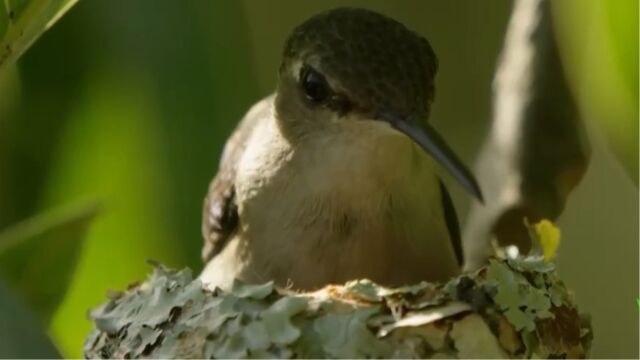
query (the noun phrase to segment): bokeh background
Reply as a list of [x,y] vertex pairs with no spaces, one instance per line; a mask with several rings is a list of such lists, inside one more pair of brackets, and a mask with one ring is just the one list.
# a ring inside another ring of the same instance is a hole
[[[63,241],[2,259],[0,267],[11,286],[27,296],[36,292],[49,301],[35,311],[64,357],[79,357],[91,325],[86,316],[87,310],[105,300],[106,289],[121,289],[131,282],[143,279],[150,268],[144,260],[152,258],[171,266],[200,270],[200,225],[202,201],[228,133],[251,104],[273,91],[283,41],[294,26],[321,10],[345,4],[373,9],[399,20],[428,38],[441,60],[433,122],[468,164],[473,163],[488,129],[491,112],[491,83],[512,5],[510,1],[314,1],[236,1],[96,0],[79,2],[21,58],[17,65],[0,74],[0,231],[44,211],[34,224],[70,217],[79,219],[69,233],[80,234],[73,243]],[[592,159],[585,177],[571,197],[558,223],[563,233],[558,269],[584,311],[591,312],[595,331],[594,357],[638,357],[639,240],[638,235],[638,1],[568,0],[554,3],[553,13],[565,66],[593,147]],[[467,196],[453,184],[452,193],[463,223],[469,205]],[[95,200],[100,208],[93,217]]]

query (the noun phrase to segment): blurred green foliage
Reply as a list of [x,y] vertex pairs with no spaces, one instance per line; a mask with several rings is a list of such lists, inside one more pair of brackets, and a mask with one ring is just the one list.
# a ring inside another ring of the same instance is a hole
[[28,308],[0,279],[0,309],[2,317],[2,321],[0,321],[0,357],[5,358],[60,358],[60,356],[51,342],[44,333],[41,328],[39,321],[34,317]]
[[638,185],[638,137],[639,131],[638,112],[639,108],[638,97],[638,1],[569,0],[553,2],[555,19],[566,71],[569,75],[573,91],[577,96],[583,118],[603,133],[612,149],[633,181]]
[[[4,65],[0,72],[0,232],[43,211],[98,199],[104,206],[82,242],[47,240],[52,237],[30,236],[37,243],[48,244],[25,259],[25,252],[0,266],[8,286],[18,290],[49,325],[49,332],[64,357],[81,357],[82,343],[91,326],[85,312],[103,300],[105,291],[143,278],[148,270],[144,260],[154,258],[170,266],[199,268],[201,203],[228,133],[250,105],[273,89],[282,43],[292,27],[312,14],[344,2],[254,1],[95,0],[80,2],[13,66]],[[390,15],[427,36],[439,55],[438,93],[433,116],[434,122],[468,163],[472,162],[490,118],[491,79],[510,9],[510,1],[477,2],[472,0],[458,2],[374,1],[352,0],[349,5],[367,7]],[[637,183],[638,113],[638,70],[637,1],[554,1],[564,60],[584,115],[603,129],[611,145]],[[621,306],[618,313],[606,311],[593,315],[596,334],[594,355],[637,357],[637,327]],[[50,298],[38,306],[32,276],[22,283],[14,281],[29,269],[38,269],[42,255],[50,266],[61,266],[57,271],[39,270],[59,280],[75,268],[67,283],[45,277]],[[598,317],[622,321],[615,330],[598,330]],[[599,240],[586,235],[581,240],[580,260]],[[81,235],[87,224],[81,221],[58,230]],[[453,196],[464,219],[467,197],[454,190]],[[627,199],[630,189],[618,186],[608,195],[615,199]],[[592,280],[574,281],[578,296],[592,286]],[[0,45],[11,41],[7,26],[0,22]],[[637,204],[616,218],[637,220]],[[580,225],[593,223],[604,230],[603,220],[581,218]],[[638,268],[636,264],[627,264],[616,259],[620,272]],[[637,244],[629,244],[620,254],[637,254]],[[573,253],[565,253],[561,265],[569,267]],[[637,295],[637,276],[626,289]],[[43,6],[61,1],[31,0]],[[28,0],[8,0],[13,5],[27,4]],[[40,218],[44,224],[55,225],[55,219]],[[569,229],[562,246],[572,242]],[[619,240],[637,239],[637,232]],[[11,309],[2,302],[0,310]],[[18,262],[26,267],[16,271]]]
[[60,149],[53,160],[56,169],[51,172],[44,196],[44,201],[52,204],[59,203],[71,198],[98,197],[105,199],[107,208],[104,215],[95,221],[87,240],[71,286],[64,302],[56,314],[51,325],[53,336],[62,349],[68,351],[77,348],[77,340],[83,337],[89,329],[84,319],[78,317],[77,311],[99,300],[107,289],[139,279],[147,271],[143,259],[156,258],[179,264],[186,261],[171,223],[166,203],[157,200],[158,195],[170,192],[164,180],[166,171],[159,157],[160,142],[157,129],[153,125],[155,106],[148,98],[148,88],[140,86],[133,75],[125,77],[105,75],[88,83],[86,102],[71,115],[61,135]]
[[5,0],[0,8],[0,69],[13,63],[44,31],[50,27],[69,9],[78,1],[76,0]]
[[68,209],[42,214],[18,224],[0,233],[0,272],[13,288],[19,289],[28,304],[44,322],[48,323],[65,295],[90,224],[99,211],[98,204],[90,203]]
[[[213,173],[224,139],[254,96],[250,79],[250,58],[240,4],[205,2],[186,4],[171,1],[151,2],[83,2],[19,62],[19,82],[9,73],[2,86],[2,98],[14,101],[1,107],[0,130],[0,229],[42,210],[73,202],[98,198],[104,202],[105,210],[89,232],[68,290],[50,325],[50,333],[66,356],[80,357],[81,345],[91,326],[86,317],[86,310],[101,301],[107,289],[122,287],[146,275],[145,259],[154,258],[173,265],[200,268],[199,251],[201,245],[199,227],[202,196]],[[72,259],[62,251],[49,249],[49,256],[62,264],[72,264]],[[34,256],[20,261],[38,267]],[[123,17],[119,9],[125,7],[128,15]],[[52,280],[52,285],[64,288],[63,284]]]

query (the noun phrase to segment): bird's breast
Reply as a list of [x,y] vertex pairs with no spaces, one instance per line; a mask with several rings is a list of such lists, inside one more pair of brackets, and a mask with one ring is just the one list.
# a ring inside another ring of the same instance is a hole
[[429,190],[437,188],[437,181],[433,169],[433,162],[405,136],[376,123],[368,125],[345,126],[338,131],[321,132],[302,141],[292,142],[284,137],[275,121],[265,121],[254,132],[240,161],[236,185],[240,206],[261,207],[268,201],[271,207],[280,209],[293,208],[295,212],[305,212],[299,209],[308,207],[327,206],[335,202],[368,210],[384,210],[385,203],[391,198],[415,197],[416,193],[432,196]]
[[[259,280],[274,279],[286,282],[291,280],[300,287],[307,288],[359,277],[367,277],[388,284],[399,284],[421,279],[440,278],[442,274],[450,272],[453,258],[439,200],[439,187],[431,160],[401,135],[392,133],[357,131],[328,134],[294,145],[281,135],[277,129],[265,123],[258,136],[250,140],[239,166],[236,184],[240,218],[240,230],[237,236],[244,238],[245,247],[243,251],[252,267],[243,275],[250,278],[258,273],[269,276]],[[440,269],[428,265],[427,260],[434,254],[441,253],[444,264]]]

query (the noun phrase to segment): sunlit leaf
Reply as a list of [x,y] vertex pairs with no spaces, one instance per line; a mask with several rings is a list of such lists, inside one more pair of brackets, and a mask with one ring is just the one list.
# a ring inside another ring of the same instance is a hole
[[5,0],[0,5],[0,71],[4,67],[13,62],[43,33],[50,27],[68,10],[78,1],[76,0]]
[[47,337],[41,325],[24,305],[5,285],[0,278],[0,358],[59,358],[60,356],[49,339]]
[[99,211],[98,203],[92,202],[79,206],[53,211],[36,216],[0,232],[0,272],[12,287],[20,291],[27,302],[44,323],[48,322],[64,296],[76,265],[78,256],[90,224],[93,219]]
[[543,251],[543,256],[546,261],[551,261],[555,257],[557,248],[558,248],[560,241],[560,230],[550,221],[545,219],[535,224],[534,227],[539,241]]

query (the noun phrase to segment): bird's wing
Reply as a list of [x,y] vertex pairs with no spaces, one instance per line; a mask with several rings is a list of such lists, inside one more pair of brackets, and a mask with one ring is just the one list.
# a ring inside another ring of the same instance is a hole
[[445,220],[450,236],[455,254],[459,265],[462,266],[463,262],[463,254],[461,240],[461,234],[456,212],[451,198],[442,180],[439,180],[440,184],[442,207],[443,205]]
[[257,123],[266,116],[265,112],[269,111],[273,100],[273,96],[269,96],[258,103],[250,110],[240,122],[233,133],[227,141],[220,162],[218,172],[210,184],[204,203],[202,223],[202,233],[204,241],[202,252],[202,261],[207,262],[221,251],[238,226],[238,211],[235,196],[235,182],[237,166],[246,146],[247,142]]

